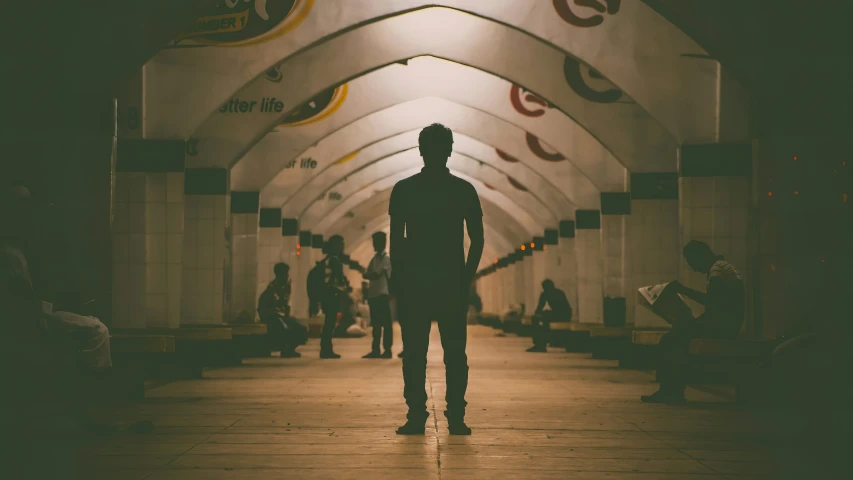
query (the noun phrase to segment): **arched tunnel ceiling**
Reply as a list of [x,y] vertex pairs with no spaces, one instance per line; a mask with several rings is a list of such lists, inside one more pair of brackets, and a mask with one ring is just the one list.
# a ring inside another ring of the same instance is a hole
[[[341,158],[332,164],[324,163],[313,175],[295,188],[277,192],[272,191],[274,187],[268,187],[262,194],[265,200],[275,205],[275,198],[287,198],[282,209],[282,218],[299,218],[313,202],[328,197],[337,182],[348,181],[351,174],[390,156],[409,151],[415,156],[419,156],[418,143],[419,129],[412,130],[377,141],[347,154],[336,156],[346,145],[342,138],[338,140],[340,133],[347,131],[346,127],[329,136],[313,150],[317,155],[306,152],[308,157],[327,158]],[[453,151],[481,163],[482,167],[499,172],[502,178],[498,181],[483,180],[488,184],[499,189],[503,185],[511,185],[515,188],[522,187],[561,219],[572,219],[576,208],[566,197],[537,171],[520,162],[509,162],[500,158],[494,148],[456,131],[453,135],[454,140]],[[338,150],[328,154],[324,150]]]
[[[599,1],[576,5],[567,0],[533,2],[464,0],[431,2],[454,8],[424,8],[428,2],[412,0],[355,3],[348,0],[328,0],[312,7],[313,2],[300,2],[291,16],[265,28],[282,33],[255,41],[249,56],[244,48],[166,49],[148,64],[151,90],[163,93],[157,98],[150,98],[149,104],[181,104],[181,108],[166,108],[158,112],[149,109],[147,128],[152,135],[165,138],[187,137],[203,119],[247,83],[277,63],[296,54],[308,56],[329,42],[345,38],[344,48],[337,50],[336,63],[351,63],[356,71],[337,80],[342,82],[365,70],[356,64],[373,63],[372,68],[398,60],[424,54],[441,54],[416,47],[434,42],[459,51],[476,51],[482,57],[501,57],[506,51],[491,48],[494,28],[516,29],[571,54],[610,79],[647,111],[680,141],[686,139],[698,140],[713,137],[714,122],[695,122],[697,118],[710,118],[715,104],[716,63],[707,61],[685,60],[685,55],[701,56],[707,53],[687,36],[643,3],[608,0],[606,8]],[[383,54],[397,57],[383,63],[367,62],[365,52],[380,49]],[[537,56],[527,55],[525,69],[530,69]],[[193,39],[183,39],[177,47],[195,44]],[[303,87],[310,87],[310,79],[302,77]],[[300,95],[307,99],[320,91]],[[207,90],[198,85],[211,85]]]
[[[344,202],[352,195],[363,190],[370,190],[373,184],[391,177],[398,177],[401,172],[406,172],[407,176],[416,173],[424,164],[416,149],[411,149],[381,159],[351,173],[330,187],[329,193],[318,199],[304,212],[298,216],[301,228],[310,230],[339,205]],[[557,214],[533,195],[521,184],[513,184],[507,177],[488,165],[482,165],[477,161],[459,153],[453,153],[449,159],[447,166],[453,171],[479,180],[486,189],[497,191],[500,195],[530,214],[538,224],[554,228],[558,225],[560,219]]]
[[[246,155],[271,162],[270,158],[285,165],[293,159],[309,158],[317,162],[317,169],[303,169],[297,164],[280,172],[267,184],[260,187],[236,181],[236,175],[231,177],[234,190],[251,190],[264,187],[261,200],[264,206],[277,207],[286,202],[289,196],[324,168],[329,168],[342,159],[382,139],[414,130],[418,131],[432,122],[439,122],[482,143],[501,150],[505,155],[494,152],[480,159],[494,165],[502,165],[518,179],[529,177],[523,166],[535,171],[578,208],[598,208],[600,200],[598,189],[568,161],[549,162],[536,155],[530,147],[524,131],[494,116],[441,99],[425,98],[394,106],[367,116],[332,133],[312,148],[301,150],[287,142],[288,137],[281,131],[271,132]],[[566,199],[554,204],[566,209]],[[563,210],[564,215],[574,213]]]
[[[407,171],[401,171],[381,179],[351,195],[333,208],[316,224],[312,226],[312,231],[325,232],[338,218],[342,217],[357,205],[375,196],[379,193],[392,188],[399,181],[416,173],[419,169],[414,169]],[[486,187],[479,181],[457,171],[450,170],[454,175],[471,183],[476,189],[481,201],[488,201],[493,204],[521,224],[529,236],[542,234],[540,233],[550,226],[537,223],[531,215],[504,195]]]
[[[327,230],[315,232],[328,236],[337,233],[341,234],[353,230],[358,231],[367,225],[371,225],[375,222],[387,222],[389,218],[387,213],[391,192],[389,188],[363,201],[349,210],[349,214],[339,217]],[[532,236],[517,220],[495,205],[488,199],[480,199],[484,213],[484,223],[488,224],[512,245],[519,245],[530,240]],[[487,237],[487,242],[491,240]]]
[[[317,96],[299,112],[310,112],[283,120],[276,125],[274,116],[230,114],[217,114],[205,133],[200,132],[197,156],[190,162],[190,166],[205,167],[225,167],[235,160],[229,146],[239,146],[240,154],[249,150],[265,134],[277,125],[277,131],[287,137],[287,142],[293,149],[309,147],[336,130],[371,114],[399,104],[426,97],[437,97],[472,108],[502,119],[534,135],[529,141],[531,150],[539,152],[542,158],[555,162],[567,159],[599,189],[612,191],[625,188],[625,167],[605,147],[569,117],[553,109],[537,109],[537,103],[519,97],[529,97],[505,80],[469,67],[431,57],[421,57],[410,61],[408,66],[393,64],[362,76],[335,90]],[[232,180],[235,184],[260,185],[284,168],[279,157],[275,163],[262,156],[246,154],[234,165]],[[663,154],[641,159],[629,154],[627,162],[636,172],[644,160],[653,171],[676,171],[675,143],[671,145],[668,164],[663,165],[660,159],[667,159]],[[274,92],[281,94],[288,90],[282,85],[263,82],[266,93],[243,98],[278,98]],[[528,115],[530,111],[543,113],[540,117]],[[239,137],[241,131],[248,135]],[[513,90],[517,98],[513,101]]]

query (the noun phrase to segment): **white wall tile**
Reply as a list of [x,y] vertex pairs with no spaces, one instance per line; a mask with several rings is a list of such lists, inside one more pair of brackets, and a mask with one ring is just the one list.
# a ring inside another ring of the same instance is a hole
[[166,201],[169,203],[182,203],[184,196],[184,173],[180,172],[171,172],[166,174]]
[[129,261],[129,234],[120,233],[120,234],[113,234],[113,243],[112,248],[113,252],[113,262],[125,264]]
[[166,203],[166,173],[146,173],[146,203]]
[[165,264],[167,261],[167,250],[166,239],[167,235],[164,233],[153,233],[145,235],[146,249],[146,263],[150,263]]
[[166,204],[166,231],[169,233],[182,233],[184,230],[184,212],[183,205],[179,203],[172,203],[170,204]]
[[201,195],[197,196],[198,200],[198,218],[203,219],[214,219],[214,203],[217,196],[207,195]]
[[146,240],[144,234],[127,234],[128,242],[128,262],[131,264],[144,264],[146,261]]
[[716,237],[730,237],[732,234],[732,230],[731,226],[732,222],[731,215],[731,209],[726,207],[719,207],[714,210],[714,228],[713,235]]
[[694,237],[710,237],[713,233],[713,208],[692,208],[690,212],[692,225],[691,228],[690,235]]
[[146,203],[128,203],[128,227],[127,231],[130,233],[144,233],[146,228]]
[[168,234],[166,237],[166,262],[170,264],[181,264],[184,250],[183,238],[183,234]]
[[128,187],[127,200],[132,203],[142,203],[146,202],[146,175],[143,173],[133,173],[128,175],[127,179]]
[[164,294],[168,292],[168,281],[166,264],[158,264],[150,263],[146,265],[146,291],[150,294]]
[[113,232],[118,233],[129,233],[129,205],[125,202],[117,202],[113,208],[113,222],[111,227]]
[[214,253],[214,249],[212,245],[199,245],[197,248],[197,266],[201,268],[213,268],[215,265]]

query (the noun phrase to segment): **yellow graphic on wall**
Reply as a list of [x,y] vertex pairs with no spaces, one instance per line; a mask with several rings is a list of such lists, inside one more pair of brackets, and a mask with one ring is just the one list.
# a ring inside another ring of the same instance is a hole
[[343,164],[351,160],[357,156],[360,151],[361,150],[357,150],[347,155],[346,155],[335,162],[336,166],[337,165]]
[[222,0],[215,7],[196,19],[192,27],[178,35],[175,40],[175,44],[188,40],[201,45],[230,47],[235,46],[247,46],[262,43],[284,35],[299,25],[306,18],[312,7],[315,0]]
[[348,89],[347,83],[338,87],[324,91],[305,103],[288,113],[279,126],[286,127],[294,127],[316,122],[324,119],[331,115],[341,107],[347,97]]

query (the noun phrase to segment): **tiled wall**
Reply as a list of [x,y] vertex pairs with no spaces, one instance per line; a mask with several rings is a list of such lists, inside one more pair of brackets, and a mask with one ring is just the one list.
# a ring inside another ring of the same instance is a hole
[[575,238],[559,238],[559,245],[550,245],[546,247],[546,254],[548,258],[548,269],[546,273],[547,277],[554,281],[556,287],[564,291],[574,312],[577,312],[578,302],[577,271],[575,245]]
[[625,297],[625,244],[625,215],[601,215],[601,239],[603,270],[603,292],[606,297]]
[[228,221],[229,217],[229,195],[197,195],[187,194],[184,196],[185,226],[183,264],[183,295],[181,305],[181,324],[218,324],[226,320],[225,301],[223,297],[225,272],[230,263],[230,237]]
[[678,263],[681,256],[681,248],[678,235],[678,201],[673,199],[662,200],[656,199],[632,199],[631,213],[627,218],[627,238],[630,262],[629,276],[631,288],[627,289],[627,303],[628,317],[634,319],[634,325],[638,327],[667,326],[663,319],[644,308],[636,307],[637,289],[644,286],[670,282],[678,278]]
[[603,323],[602,311],[603,307],[603,291],[602,286],[603,278],[601,236],[599,229],[578,229],[575,238],[575,243],[578,277],[578,305],[575,310],[577,319],[584,323]]
[[235,318],[243,311],[247,312],[253,319],[256,315],[257,301],[261,292],[257,290],[258,266],[257,255],[259,231],[258,222],[258,213],[233,213],[232,218],[232,265],[231,318]]
[[181,321],[180,309],[184,227],[183,206],[183,194],[184,174],[179,172],[159,173],[129,172],[118,172],[116,176],[115,200],[113,227],[113,326],[128,328],[159,327],[178,327]]

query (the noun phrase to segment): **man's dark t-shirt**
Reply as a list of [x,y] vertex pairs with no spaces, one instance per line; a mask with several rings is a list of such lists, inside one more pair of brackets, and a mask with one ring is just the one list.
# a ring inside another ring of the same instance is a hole
[[[422,172],[397,183],[392,191],[389,210],[391,216],[404,222],[407,242],[403,264],[407,272],[404,280],[420,293],[439,295],[449,288],[455,289],[461,285],[454,282],[462,280],[465,270],[464,233],[464,221],[483,216],[478,195],[472,184],[450,174],[447,169],[432,170],[425,168]],[[467,290],[459,292],[467,296]]]
[[566,321],[570,321],[572,316],[572,310],[565,293],[561,290],[555,288],[549,291],[543,291],[540,296],[537,308],[535,313],[541,313],[547,304],[554,313],[557,319]]

